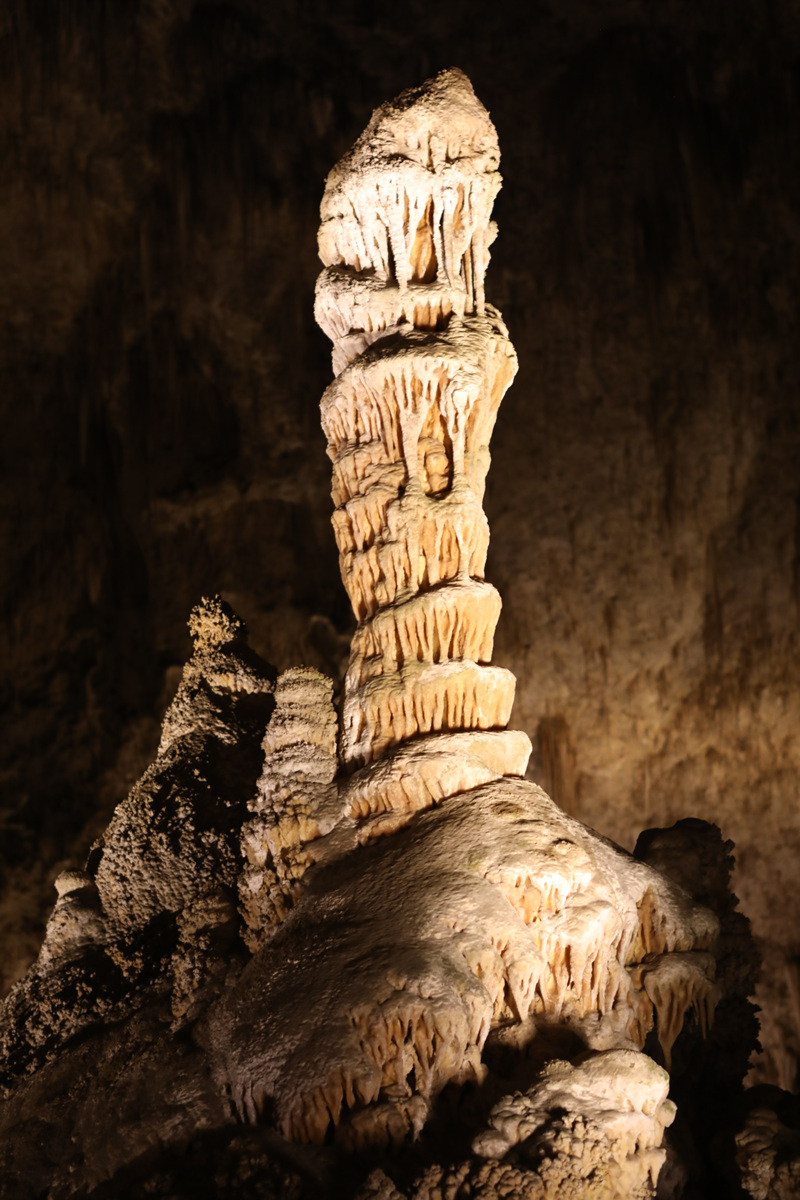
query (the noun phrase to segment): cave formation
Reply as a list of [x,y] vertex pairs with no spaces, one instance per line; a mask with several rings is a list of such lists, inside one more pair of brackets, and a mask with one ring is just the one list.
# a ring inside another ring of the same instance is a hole
[[[792,1087],[797,987],[792,940],[792,749],[794,568],[787,528],[797,447],[791,405],[768,399],[779,382],[791,392],[792,344],[780,272],[761,271],[772,320],[712,290],[690,311],[705,253],[723,262],[707,224],[726,169],[745,196],[768,205],[769,139],[750,137],[748,167],[720,159],[741,94],[719,61],[666,116],[655,100],[676,83],[668,49],[622,27],[611,37],[585,23],[537,116],[558,131],[584,77],[611,96],[606,72],[621,64],[651,105],[639,135],[670,124],[683,161],[679,209],[662,173],[634,187],[630,230],[607,196],[592,199],[569,163],[570,226],[581,254],[558,246],[564,289],[552,289],[553,247],[537,242],[541,272],[515,275],[513,251],[500,265],[505,316],[538,297],[538,324],[522,320],[524,354],[541,354],[545,418],[531,391],[512,409],[489,513],[511,540],[495,569],[506,603],[497,650],[519,678],[515,731],[512,672],[490,664],[500,596],[483,577],[489,531],[481,507],[492,423],[517,363],[501,317],[482,296],[497,166],[492,126],[459,73],[436,77],[481,145],[465,187],[457,151],[405,137],[405,198],[390,212],[397,162],[381,175],[380,147],[397,136],[387,105],[330,177],[323,206],[316,316],[333,341],[334,374],[321,411],[334,471],[334,529],[357,630],[329,597],[320,464],[312,464],[304,416],[287,427],[288,380],[275,383],[263,428],[277,483],[265,487],[241,441],[246,406],[227,412],[220,388],[274,367],[245,311],[259,267],[304,275],[243,199],[235,220],[186,156],[197,137],[162,100],[144,137],[170,166],[169,222],[163,194],[141,205],[136,224],[137,314],[121,286],[131,262],[91,239],[103,208],[106,241],[124,215],[107,198],[137,189],[114,174],[113,95],[97,90],[99,155],[83,165],[84,209],[34,172],[37,105],[65,113],[98,84],[69,73],[131,41],[220,45],[235,80],[246,57],[269,57],[244,6],[195,7],[187,17],[110,26],[100,46],[59,27],[36,70],[12,55],[28,155],[16,165],[43,207],[24,214],[9,200],[9,225],[82,221],[84,269],[63,285],[61,308],[34,345],[9,321],[8,375],[32,397],[49,394],[63,407],[35,442],[31,480],[41,479],[74,411],[74,462],[53,472],[58,505],[30,532],[47,546],[68,520],[67,554],[19,556],[23,593],[10,586],[9,664],[17,670],[8,779],[25,779],[24,804],[9,801],[4,912],[9,947],[3,1032],[5,1189],[11,1195],[179,1194],[202,1178],[209,1194],[304,1194],[310,1189],[391,1196],[511,1192],[645,1195],[658,1174],[666,1195],[795,1195],[797,1115],[790,1094],[739,1087],[755,1040],[750,994],[758,958],[729,888],[730,849],[708,817],[737,841],[737,879],[763,955],[763,1054],[750,1078]],[[248,647],[244,624],[223,601],[206,600],[192,612],[193,656],[181,670],[174,629],[200,593],[220,586],[243,612],[276,671]],[[226,296],[225,255],[241,254],[242,288],[205,329],[190,292],[210,266],[218,272],[205,289]],[[268,562],[282,589],[256,603],[241,557],[263,536],[298,559]],[[285,235],[299,218],[233,142],[233,192],[266,190]],[[24,597],[63,571],[73,580],[52,609],[27,607],[40,646],[19,650]],[[622,346],[632,322],[649,340],[649,409],[631,406],[642,355]],[[145,583],[188,566],[162,617],[152,621]],[[611,308],[614,270],[634,273],[643,301],[635,315]],[[700,379],[669,363],[688,328],[706,353]],[[39,297],[7,261],[14,313],[36,313]],[[552,378],[574,390],[570,459]],[[62,806],[48,810],[42,776],[63,767]],[[6,46],[37,33],[33,11],[8,24]],[[652,817],[632,859],[586,829],[585,821],[630,846]],[[436,91],[436,80],[399,105],[408,123]],[[41,943],[35,920],[56,875],[57,900]],[[737,330],[738,385],[718,372]],[[183,104],[198,125],[209,97],[200,84]],[[315,92],[308,107],[321,131],[332,118]],[[682,257],[683,222],[690,226],[695,275]],[[639,74],[647,61],[661,70],[649,94]],[[629,264],[619,267],[621,233],[632,233]],[[779,132],[791,99],[769,109]],[[37,694],[37,654],[51,666]],[[368,882],[353,894],[355,857]],[[111,1139],[103,1113],[121,1106]],[[470,888],[455,865],[466,848]],[[305,593],[284,581],[315,575]],[[525,465],[525,439],[542,443]]]

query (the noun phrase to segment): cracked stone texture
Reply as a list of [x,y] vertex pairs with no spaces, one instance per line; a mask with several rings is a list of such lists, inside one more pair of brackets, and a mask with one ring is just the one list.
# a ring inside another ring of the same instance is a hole
[[316,216],[325,174],[384,98],[452,63],[466,69],[500,133],[505,181],[488,282],[516,344],[521,369],[496,429],[485,507],[493,531],[487,573],[504,597],[494,656],[519,679],[512,724],[535,742],[529,773],[571,814],[632,848],[640,829],[691,815],[714,821],[737,846],[736,890],[765,949],[763,1078],[792,1087],[800,1051],[797,853],[800,848],[797,630],[800,337],[792,283],[799,270],[798,14],[785,0],[767,9],[736,4],[559,3],[512,18],[502,7],[406,4],[390,17],[358,4],[231,3],[117,6],[21,4],[0,13],[0,365],[5,461],[0,483],[3,553],[1,915],[6,988],[37,954],[57,872],[80,861],[156,750],[160,722],[188,653],[184,616],[202,595],[221,591],[247,619],[253,647],[280,669],[303,662],[342,679],[352,627],[328,521],[329,467],[317,421],[317,401],[330,377],[329,348],[312,321]]

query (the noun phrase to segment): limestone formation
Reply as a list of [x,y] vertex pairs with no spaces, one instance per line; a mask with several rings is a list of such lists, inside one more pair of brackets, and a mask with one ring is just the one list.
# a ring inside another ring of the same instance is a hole
[[536,1200],[608,1200],[612,1197],[641,1200],[651,1196],[666,1155],[662,1145],[664,1131],[675,1119],[675,1106],[667,1097],[670,1082],[667,1073],[646,1056],[630,1050],[612,1050],[599,1053],[577,1064],[553,1059],[529,1089],[503,1098],[490,1112],[487,1127],[472,1140],[473,1157],[450,1167],[435,1166],[426,1171],[405,1198],[380,1171],[372,1176],[357,1200],[439,1200],[443,1196],[458,1200],[476,1196]]
[[263,729],[274,706],[274,672],[247,647],[245,625],[218,596],[197,606],[189,622],[195,646],[177,693],[166,714],[157,760],[115,814],[92,856],[93,875],[105,913],[114,928],[133,937],[165,913],[184,914],[223,888],[234,901],[239,867],[239,832],[257,773]]
[[[478,1157],[490,1161],[484,1165],[474,1161],[458,1182],[456,1194],[468,1193],[464,1185],[468,1180],[473,1194],[505,1194],[597,1200],[608,1196],[643,1197],[651,1194],[666,1156],[662,1144],[664,1130],[675,1118],[675,1106],[668,1100],[669,1076],[647,1057],[632,1051],[614,1050],[603,1052],[576,1065],[556,1060],[547,1065],[540,1079],[528,1092],[504,1099],[490,1113],[489,1127],[474,1139],[473,1149]],[[503,1160],[507,1165],[499,1170],[495,1164]]]
[[[2,1077],[11,1100],[0,1122],[0,1147],[32,1112],[51,1125],[58,1172],[80,1191],[107,1185],[115,1195],[183,1194],[174,1155],[214,1156],[202,1133],[220,1138],[216,1163],[245,1188],[246,1125],[259,1129],[252,1177],[265,1194],[354,1195],[387,1199],[652,1197],[666,1153],[663,1134],[675,1114],[667,1071],[693,1079],[680,1051],[706,1064],[717,1007],[726,1014],[725,1038],[749,1037],[745,996],[753,965],[728,887],[728,846],[702,822],[645,837],[634,858],[566,813],[524,776],[531,747],[526,734],[508,729],[515,677],[490,663],[501,598],[484,576],[489,529],[481,507],[493,423],[517,362],[502,319],[483,296],[499,157],[494,128],[464,74],[451,69],[379,109],[355,147],[329,176],[322,209],[317,317],[334,342],[334,379],[321,404],[333,469],[334,526],[344,582],[358,622],[338,715],[330,679],[305,666],[276,674],[247,647],[243,623],[219,597],[199,604],[189,621],[195,648],[164,722],[158,757],[116,812],[82,872],[65,872],[40,958],[0,1014]],[[92,1123],[75,1114],[111,1103],[121,1102],[120,1137],[99,1151]],[[47,1167],[4,1151],[20,1194],[47,1194]],[[456,1094],[452,1153],[440,1149],[443,1114]],[[159,1059],[171,1084],[141,1102]],[[688,860],[702,862],[702,889],[682,869]],[[382,1161],[365,1183],[359,1155]],[[747,1063],[740,1051],[732,1077],[736,1086]],[[81,1102],[58,1104],[72,1087]]]
[[[333,340],[335,380],[322,399],[322,421],[333,466],[334,525],[343,578],[358,621],[342,701],[339,780],[333,781],[331,741],[299,716],[288,776],[268,730],[258,813],[244,837],[252,896],[268,895],[267,940],[230,992],[224,1019],[211,1016],[210,1035],[242,1120],[258,1120],[273,1111],[286,1137],[365,1149],[418,1136],[445,1085],[485,1080],[484,1050],[494,1030],[561,1021],[595,1051],[641,1049],[655,1021],[666,1064],[690,1009],[704,1032],[714,1020],[718,920],[680,888],[565,815],[523,776],[530,747],[527,737],[506,730],[515,688],[511,674],[490,665],[500,597],[483,577],[489,533],[481,507],[491,429],[517,362],[500,315],[485,302],[483,286],[499,157],[494,129],[464,74],[450,70],[378,110],[356,146],[329,176],[322,208],[317,316]],[[332,728],[320,686],[306,678],[303,708],[319,713],[320,731]],[[641,1177],[656,1175],[657,1153]],[[301,1022],[293,998],[305,996]]]
[[[342,753],[345,763],[364,765],[401,740],[444,730],[501,729],[508,725],[515,684],[509,672],[489,666],[500,607],[499,593],[483,580],[489,529],[481,507],[491,433],[502,396],[517,370],[516,357],[500,315],[484,302],[484,278],[495,227],[489,217],[500,182],[496,131],[463,73],[450,71],[378,110],[354,148],[330,174],[323,199],[319,246],[326,269],[318,281],[316,318],[333,340],[336,378],[322,400],[322,421],[333,466],[334,525],[344,583],[360,626],[353,640],[343,708]],[[520,768],[511,758],[506,771]]]
[[[308,847],[319,863],[296,906],[263,953],[252,960],[233,989],[224,1021],[214,1023],[212,1042],[223,1049],[221,1066],[242,1118],[255,1120],[274,1107],[286,1137],[321,1142],[332,1131],[344,1145],[389,1144],[420,1128],[436,1095],[449,1083],[484,1079],[483,1050],[491,1031],[526,1021],[561,1021],[573,1028],[583,1045],[598,1048],[642,1046],[655,1018],[666,1049],[676,1021],[695,1000],[696,978],[703,978],[709,993],[717,922],[710,912],[693,905],[689,897],[566,816],[535,786],[509,777],[454,796],[387,836],[364,844],[356,826],[346,839],[348,820]],[[639,981],[646,962],[678,964],[651,996]],[[298,1021],[294,997],[303,994],[303,1021]]]
[[275,688],[276,706],[263,740],[264,765],[256,794],[248,806],[256,814],[245,823],[242,834],[242,849],[246,863],[240,878],[241,911],[245,921],[245,939],[254,951],[264,939],[263,935],[281,922],[299,893],[299,883],[310,860],[305,844],[328,832],[338,814],[337,791],[334,782],[338,764],[336,754],[336,714],[332,701],[332,682],[312,669],[294,668],[280,676]]
[[736,1159],[745,1193],[754,1200],[792,1200],[800,1194],[800,1106],[796,1097],[788,1097],[775,1088],[762,1087],[754,1090],[758,1095],[748,1113],[744,1126],[736,1135]]

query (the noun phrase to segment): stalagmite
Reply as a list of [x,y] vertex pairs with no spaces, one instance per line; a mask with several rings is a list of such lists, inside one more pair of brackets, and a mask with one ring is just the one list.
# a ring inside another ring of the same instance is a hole
[[338,813],[337,795],[333,782],[337,770],[336,747],[336,714],[331,699],[332,685],[328,679],[312,669],[292,668],[278,678],[275,689],[276,705],[262,744],[266,756],[256,795],[249,806],[254,815],[242,828],[242,850],[247,863],[239,879],[241,911],[246,923],[245,939],[255,951],[269,930],[283,919],[298,893],[298,886],[310,858],[303,846],[329,829]]
[[[342,701],[338,775],[334,780],[328,732],[296,758],[310,765],[308,779],[287,775],[269,732],[256,816],[244,833],[247,887],[274,897],[260,936],[267,942],[232,991],[217,1040],[224,1048],[222,1069],[243,1118],[258,1119],[272,1105],[285,1136],[359,1149],[418,1135],[432,1100],[446,1084],[485,1077],[483,1053],[495,1030],[563,1024],[591,1050],[614,1052],[614,1080],[658,1077],[659,1099],[646,1115],[616,1117],[621,1147],[607,1151],[625,1178],[653,1182],[663,1159],[655,1110],[663,1101],[665,1074],[639,1052],[655,1020],[666,1060],[691,1005],[705,1028],[713,1017],[716,919],[678,887],[570,818],[524,777],[531,742],[507,728],[515,688],[512,674],[490,664],[500,596],[483,577],[489,531],[481,507],[492,426],[517,362],[501,316],[483,298],[492,202],[500,183],[496,134],[463,73],[448,71],[377,110],[364,134],[328,178],[322,210],[317,318],[332,339],[335,379],[322,398],[321,413],[333,467],[333,521],[343,579],[357,619]],[[302,1023],[291,998],[305,996]],[[274,720],[283,720],[280,679]],[[319,729],[332,729],[322,706]]]
[[[519,1191],[524,1195],[542,1180],[542,1194],[592,1197],[615,1196],[635,1197],[655,1184],[666,1153],[661,1147],[664,1129],[675,1119],[675,1106],[668,1100],[669,1076],[646,1056],[627,1050],[604,1051],[577,1066],[557,1060],[550,1063],[528,1093],[506,1098],[492,1109],[488,1128],[474,1139],[473,1150],[479,1158],[500,1160],[518,1145],[524,1148],[520,1163],[541,1164],[525,1188],[525,1169],[521,1169]],[[565,1162],[571,1162],[572,1185],[564,1188]]]
[[490,211],[500,184],[496,133],[465,76],[450,70],[395,104],[379,109],[351,153],[330,173],[322,206],[319,252],[326,266],[317,289],[317,318],[334,341],[335,380],[322,400],[322,421],[334,470],[334,524],[344,582],[360,625],[353,641],[343,708],[342,755],[346,764],[368,764],[396,742],[432,732],[505,728],[513,704],[514,680],[509,672],[488,666],[501,600],[483,577],[489,531],[480,505],[489,461],[488,444],[499,403],[518,366],[501,315],[485,303],[483,283],[494,228]]

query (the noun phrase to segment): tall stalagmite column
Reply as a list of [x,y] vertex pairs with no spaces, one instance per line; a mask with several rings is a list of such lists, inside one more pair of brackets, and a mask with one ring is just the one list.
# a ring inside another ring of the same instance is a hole
[[[484,278],[495,227],[489,216],[500,184],[498,143],[494,127],[463,72],[450,70],[378,109],[361,138],[328,177],[318,244],[325,268],[317,287],[316,319],[334,343],[333,364],[338,376],[322,398],[322,420],[333,465],[334,524],[343,580],[358,621],[345,688],[341,752],[346,765],[363,766],[406,738],[445,731],[504,730],[510,715],[516,682],[509,671],[489,665],[501,603],[498,591],[483,579],[490,530],[481,506],[489,460],[489,442],[499,404],[517,369],[516,356],[499,313],[484,301]],[[524,735],[498,735],[492,746],[493,765],[506,774],[523,774],[530,747]]]

